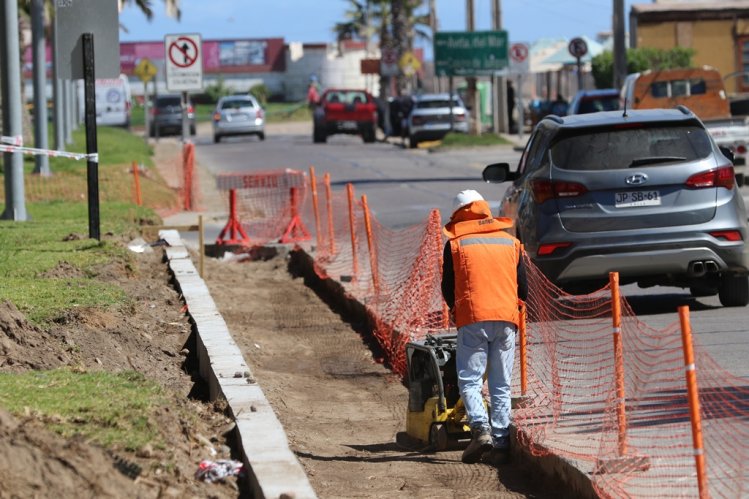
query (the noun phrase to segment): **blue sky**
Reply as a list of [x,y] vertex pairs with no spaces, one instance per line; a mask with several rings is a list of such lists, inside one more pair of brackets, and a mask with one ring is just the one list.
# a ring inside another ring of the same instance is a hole
[[[334,42],[332,28],[335,23],[343,20],[348,1],[342,0],[182,0],[182,20],[178,22],[165,16],[162,0],[153,0],[155,16],[149,23],[137,8],[128,7],[122,12],[120,20],[130,33],[120,32],[120,41],[148,41],[161,40],[166,33],[200,33],[204,39],[231,38],[258,38],[281,37],[288,42]],[[613,0],[502,0],[503,28],[508,31],[510,42],[531,42],[540,38],[570,38],[583,35],[594,38],[599,31],[611,31]],[[437,13],[441,31],[464,31],[466,25],[465,0],[437,0]],[[491,28],[491,0],[474,0],[477,31]],[[648,3],[650,0],[625,0],[625,21],[633,3]]]

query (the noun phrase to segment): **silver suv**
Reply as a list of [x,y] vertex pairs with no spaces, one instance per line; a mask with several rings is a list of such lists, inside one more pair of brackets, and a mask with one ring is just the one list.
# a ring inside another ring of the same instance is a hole
[[749,251],[745,242],[749,233],[745,205],[736,185],[729,151],[718,148],[698,118],[684,106],[673,109],[615,111],[560,117],[548,115],[535,127],[522,155],[517,171],[511,173],[506,162],[487,166],[482,175],[487,182],[513,181],[502,201],[500,213],[515,220],[516,234],[535,263],[549,279],[571,292],[587,292],[607,283],[609,272],[618,271],[622,285],[635,282],[642,287],[666,285],[689,288],[693,296],[718,295],[723,306],[745,306],[749,301]]
[[467,133],[469,120],[468,112],[462,101],[457,95],[453,95],[451,100],[448,93],[442,94],[425,94],[414,96],[411,110],[407,118],[406,131],[409,138],[409,148],[416,148],[419,142],[430,140],[438,140],[443,138],[448,132],[453,131]]

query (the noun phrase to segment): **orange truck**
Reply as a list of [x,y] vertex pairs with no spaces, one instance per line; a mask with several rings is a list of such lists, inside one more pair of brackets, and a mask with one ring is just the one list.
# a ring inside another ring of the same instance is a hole
[[683,68],[635,73],[628,75],[621,90],[620,99],[621,108],[625,107],[633,109],[671,108],[681,105],[686,106],[699,117],[718,146],[727,147],[734,155],[734,167],[738,186],[743,185],[747,160],[747,145],[749,141],[749,124],[746,117],[732,116],[729,102],[722,77],[716,69],[708,66],[698,68]]

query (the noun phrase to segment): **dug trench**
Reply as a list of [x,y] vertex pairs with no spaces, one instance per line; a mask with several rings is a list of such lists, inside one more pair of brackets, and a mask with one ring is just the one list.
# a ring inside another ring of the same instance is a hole
[[498,468],[483,464],[466,465],[460,462],[461,448],[439,452],[407,444],[398,436],[405,431],[408,393],[402,381],[383,364],[383,356],[372,333],[373,321],[361,304],[346,295],[343,287],[333,280],[319,277],[310,258],[304,251],[296,250],[269,258],[255,259],[234,255],[228,258],[207,260],[205,279],[216,304],[250,368],[287,433],[290,447],[297,456],[318,496],[324,498],[362,497],[371,498],[414,497],[444,498],[467,497],[566,497],[565,485],[552,477],[547,478],[527,460],[519,459]]

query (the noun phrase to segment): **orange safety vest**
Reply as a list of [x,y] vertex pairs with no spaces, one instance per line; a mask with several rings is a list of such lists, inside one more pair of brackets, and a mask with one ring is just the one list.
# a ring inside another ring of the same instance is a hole
[[456,211],[443,230],[449,239],[455,276],[455,322],[457,327],[481,321],[508,321],[517,325],[519,321],[517,284],[517,269],[521,256],[520,241],[503,230],[513,225],[512,221],[506,217],[493,218],[488,203],[484,201],[475,201]]

